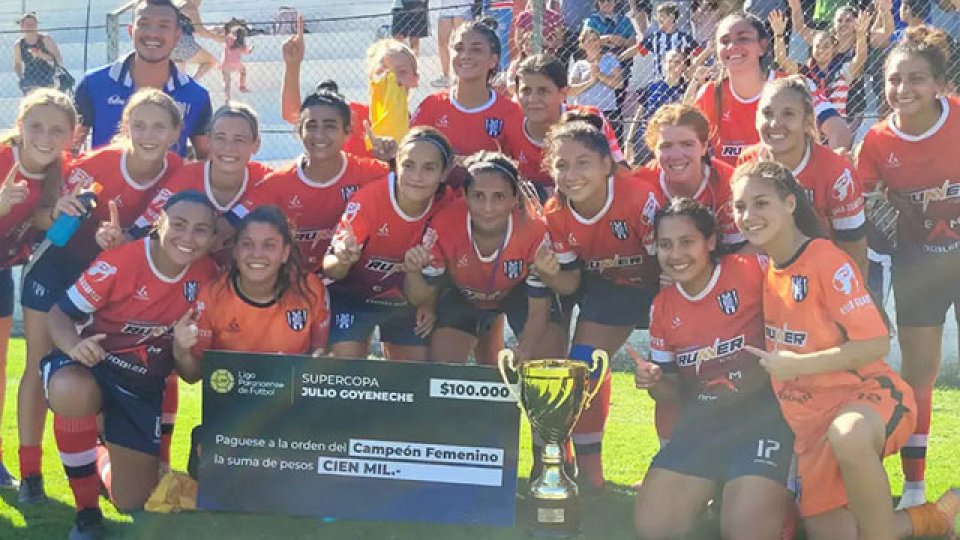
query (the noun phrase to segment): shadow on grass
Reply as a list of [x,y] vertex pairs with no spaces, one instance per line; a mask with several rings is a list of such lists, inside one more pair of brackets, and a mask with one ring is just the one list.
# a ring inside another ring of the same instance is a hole
[[[20,515],[31,536],[39,538],[65,538],[72,526],[75,511],[73,507],[51,498],[47,503],[38,505],[19,505],[17,490],[5,489],[0,491],[0,500]],[[22,528],[14,529],[17,524],[8,521],[0,520],[0,538],[16,538],[24,534]],[[64,523],[70,524],[65,528]],[[4,532],[9,528],[10,532]],[[13,531],[19,529],[19,533]]]

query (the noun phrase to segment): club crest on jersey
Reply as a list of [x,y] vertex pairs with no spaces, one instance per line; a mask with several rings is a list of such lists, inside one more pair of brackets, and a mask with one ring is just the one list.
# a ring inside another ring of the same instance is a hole
[[87,275],[90,281],[97,283],[102,282],[116,274],[118,268],[104,261],[98,261],[87,270]]
[[511,280],[516,279],[522,275],[524,264],[523,260],[519,259],[512,259],[503,262],[503,270],[506,277]]
[[629,229],[627,224],[625,220],[612,220],[609,222],[612,234],[619,240],[626,240],[629,236]]
[[360,208],[360,204],[356,202],[349,202],[344,211],[343,217],[347,222],[352,222],[358,213]]
[[845,168],[843,172],[835,181],[832,187],[832,195],[836,201],[845,201],[853,188],[853,178],[850,169]]
[[94,177],[81,168],[78,167],[73,169],[67,181],[67,185],[72,189],[79,185],[80,186],[85,189],[93,183]]
[[847,295],[850,295],[857,286],[855,274],[850,263],[845,263],[837,269],[833,276],[832,285],[838,292],[842,292]]
[[727,315],[732,315],[736,313],[739,307],[739,300],[738,293],[735,289],[721,292],[717,297],[718,304],[722,312]]
[[796,302],[801,302],[807,297],[809,290],[808,278],[805,276],[791,276],[792,296]]
[[196,300],[199,288],[199,282],[194,280],[188,280],[184,285],[184,296],[188,303],[192,303]]
[[288,325],[293,331],[301,331],[306,327],[307,321],[307,310],[305,309],[286,310],[286,317]]
[[484,118],[484,124],[486,133],[491,137],[499,137],[503,131],[504,123],[503,119],[497,118]]
[[350,185],[341,187],[341,196],[344,201],[348,201],[353,194],[359,190],[359,186],[355,185]]

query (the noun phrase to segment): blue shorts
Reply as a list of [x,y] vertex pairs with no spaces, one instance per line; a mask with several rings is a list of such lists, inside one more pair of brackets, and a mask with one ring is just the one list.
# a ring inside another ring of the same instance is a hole
[[956,278],[960,270],[960,254],[947,254],[906,262],[895,258],[893,266],[893,289],[895,301],[897,325],[908,327],[934,327],[943,325],[949,308],[960,303],[960,282]]
[[[496,309],[480,309],[465,298],[459,290],[453,287],[446,288],[440,295],[437,302],[436,312],[437,320],[434,328],[453,328],[477,337],[481,336],[487,332],[497,317],[502,314],[506,314],[507,319],[514,334],[518,336],[522,333],[527,319],[529,306],[526,286],[521,285],[514,288],[500,303]],[[551,306],[550,319],[555,322],[560,322],[561,318],[558,310]],[[556,303],[552,299],[551,304]]]
[[733,406],[724,413],[699,415],[688,410],[682,413],[669,441],[654,457],[650,466],[721,483],[745,476],[759,476],[771,479],[786,486],[793,454],[794,434],[784,420],[778,402],[774,396],[765,392],[762,396]]
[[13,316],[14,306],[15,290],[11,268],[0,269],[0,318],[5,318]]
[[[104,361],[92,368],[88,368],[100,387],[102,397],[103,437],[106,442],[151,455],[159,455],[161,435],[161,417],[162,385],[154,392],[141,392],[135,394],[119,384],[114,371],[110,369],[108,363]],[[40,371],[46,395],[51,378],[61,368],[71,365],[85,366],[73,360],[59,350],[55,350],[41,360]]]
[[649,311],[658,290],[618,285],[584,272],[579,288],[574,295],[561,299],[566,314],[570,314],[574,303],[580,307],[579,317],[584,320],[605,325],[645,329],[649,327]]
[[345,294],[331,292],[331,321],[329,339],[330,344],[341,342],[368,342],[375,328],[380,327],[380,342],[408,346],[426,346],[427,341],[413,333],[416,324],[415,309],[411,306],[381,306],[369,304]]
[[21,302],[23,307],[43,312],[48,312],[86,268],[87,264],[80,264],[67,255],[63,249],[51,245],[24,277],[21,295]]

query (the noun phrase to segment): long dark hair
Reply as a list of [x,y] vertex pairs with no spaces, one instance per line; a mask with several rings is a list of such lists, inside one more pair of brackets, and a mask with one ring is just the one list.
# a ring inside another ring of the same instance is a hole
[[665,217],[685,217],[691,220],[697,230],[707,239],[714,237],[716,242],[714,249],[710,252],[711,260],[717,263],[721,254],[725,252],[721,240],[721,236],[718,232],[718,226],[716,218],[711,210],[693,198],[675,198],[670,201],[668,205],[660,209],[654,217],[654,230],[655,238],[659,240],[661,223]]
[[[264,205],[256,208],[242,219],[235,234],[237,238],[253,223],[262,223],[271,225],[280,234],[284,246],[291,248],[287,261],[280,266],[274,290],[274,295],[278,300],[289,291],[305,299],[312,308],[319,298],[318,294],[311,289],[307,280],[308,273],[305,268],[302,255],[293,235],[293,230],[286,216],[279,207],[272,205]],[[239,270],[237,260],[233,257],[228,272],[229,282],[236,284],[239,277]]]
[[[458,27],[453,33],[450,43],[454,43],[464,35],[471,32],[475,32],[482,36],[490,48],[491,52],[497,56],[498,60],[498,66],[503,53],[502,46],[497,31],[498,22],[491,17],[484,16],[467,22]],[[487,80],[489,85],[490,80],[496,75],[499,69],[495,66],[488,74]]]
[[757,161],[743,164],[737,167],[730,181],[731,185],[746,179],[758,179],[773,187],[779,197],[784,200],[788,195],[793,195],[796,201],[796,205],[793,214],[794,223],[801,233],[810,238],[821,238],[825,237],[821,223],[804,188],[797,181],[790,170],[782,164],[771,161]]

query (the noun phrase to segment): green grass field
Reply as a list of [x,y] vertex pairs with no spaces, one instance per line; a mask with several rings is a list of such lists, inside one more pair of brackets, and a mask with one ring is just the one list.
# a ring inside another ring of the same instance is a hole
[[[194,513],[175,515],[141,514],[133,517],[118,514],[106,500],[102,504],[112,530],[119,538],[168,539],[196,537],[242,539],[302,538],[357,539],[482,539],[501,540],[527,538],[521,529],[427,525],[341,522],[324,523],[317,519],[272,516]],[[614,376],[613,397],[604,448],[604,458],[608,487],[596,497],[584,502],[584,539],[632,539],[632,485],[641,479],[658,445],[653,426],[653,404],[646,394],[634,389],[631,374],[619,373]],[[16,493],[11,491],[0,492],[0,539],[34,539],[65,538],[73,520],[73,502],[57,454],[51,425],[47,425],[44,449],[44,467],[47,492],[53,500],[45,506],[22,510],[16,507]],[[939,496],[951,483],[960,485],[960,415],[960,389],[940,389],[936,395],[928,467],[928,497]],[[16,390],[23,367],[23,340],[13,340],[11,345],[6,398],[2,427],[4,462],[11,471],[17,472],[17,436],[15,422]],[[200,386],[182,385],[180,409],[174,440],[174,468],[185,470],[189,430],[200,421]],[[899,492],[902,479],[897,457],[886,462],[895,494]],[[524,473],[530,468],[529,449],[525,446],[521,451],[520,470]],[[716,537],[716,532],[708,530],[701,537]]]

